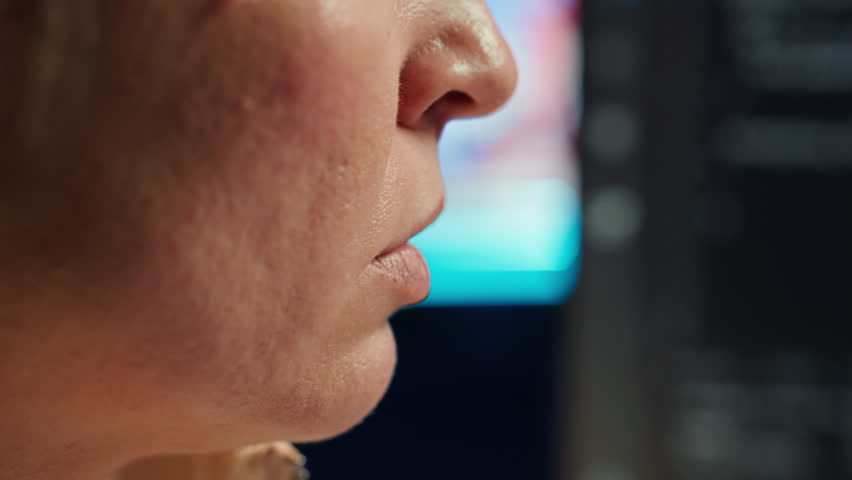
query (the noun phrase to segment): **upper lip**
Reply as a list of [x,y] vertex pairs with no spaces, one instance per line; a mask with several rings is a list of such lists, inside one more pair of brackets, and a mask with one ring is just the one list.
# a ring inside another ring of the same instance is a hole
[[404,245],[413,237],[424,230],[436,220],[443,211],[445,202],[443,196],[428,215],[423,217],[408,230],[404,237],[399,238],[382,251],[377,257],[378,258]]

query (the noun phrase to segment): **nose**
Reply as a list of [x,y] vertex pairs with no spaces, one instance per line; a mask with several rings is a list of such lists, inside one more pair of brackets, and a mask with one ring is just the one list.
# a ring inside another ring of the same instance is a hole
[[410,36],[410,48],[400,73],[398,124],[411,128],[433,128],[439,132],[448,121],[457,118],[481,116],[495,111],[511,97],[517,83],[517,69],[511,51],[500,33],[484,0],[405,0],[398,13]]

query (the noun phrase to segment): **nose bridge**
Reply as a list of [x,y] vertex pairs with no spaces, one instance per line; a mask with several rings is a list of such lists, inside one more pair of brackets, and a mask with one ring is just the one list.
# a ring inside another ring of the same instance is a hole
[[511,97],[517,82],[517,71],[513,55],[496,25],[484,0],[412,0],[401,10],[401,14],[413,30],[415,40],[401,75],[401,121],[411,121],[431,110],[441,111],[445,121],[454,118],[484,115],[500,107]]

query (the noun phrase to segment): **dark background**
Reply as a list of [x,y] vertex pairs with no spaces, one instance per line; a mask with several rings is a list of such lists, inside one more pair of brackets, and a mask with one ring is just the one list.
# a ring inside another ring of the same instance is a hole
[[559,332],[560,309],[555,307],[433,308],[402,311],[392,321],[399,348],[399,362],[392,385],[379,407],[355,430],[330,442],[300,447],[309,459],[309,468],[314,479],[342,478],[431,480],[472,478],[517,479],[539,479],[554,478],[553,456],[556,448],[555,424],[558,404],[555,387],[558,375],[554,339]]
[[[852,478],[852,187],[852,2],[827,0],[597,1],[585,2],[587,61],[583,158],[587,230],[583,277],[573,303],[572,369],[566,381],[575,386],[570,424],[573,463],[560,471],[561,478],[626,479],[797,480]],[[641,137],[615,162],[588,134],[597,110],[614,105],[637,125]],[[597,225],[615,221],[594,217],[601,190],[629,192],[642,225],[615,244],[603,242]],[[636,66],[627,74],[620,73],[598,46],[616,42]]]

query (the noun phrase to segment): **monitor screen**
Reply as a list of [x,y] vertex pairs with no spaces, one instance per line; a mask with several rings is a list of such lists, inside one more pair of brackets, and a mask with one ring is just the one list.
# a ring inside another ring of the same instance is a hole
[[581,219],[578,195],[578,169],[574,141],[579,115],[579,9],[577,0],[488,0],[495,18],[515,54],[520,73],[518,87],[514,97],[500,112],[488,118],[456,121],[448,126],[441,140],[439,151],[447,194],[445,211],[438,221],[413,240],[429,261],[433,280],[431,293],[424,305],[523,305],[558,304],[568,296],[576,281],[579,260]]

